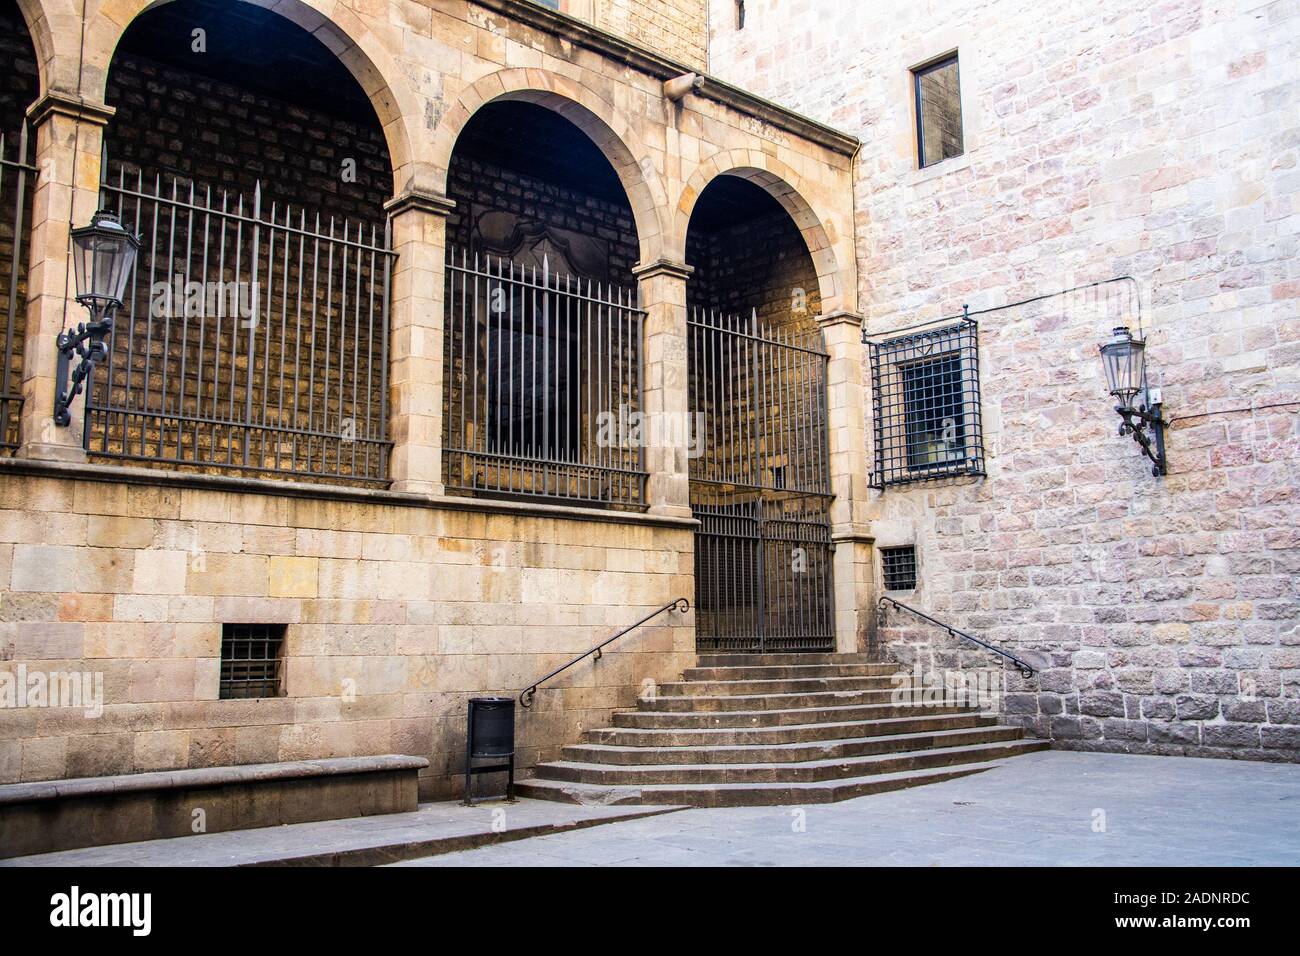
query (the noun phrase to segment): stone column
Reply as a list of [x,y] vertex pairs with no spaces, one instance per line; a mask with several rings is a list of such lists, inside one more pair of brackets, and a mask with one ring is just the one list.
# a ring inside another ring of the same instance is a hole
[[819,318],[829,359],[827,381],[828,434],[830,454],[831,488],[835,496],[830,511],[832,538],[836,548],[834,562],[836,631],[836,649],[840,652],[867,651],[875,624],[875,584],[873,542],[867,518],[869,499],[866,435],[866,397],[863,378],[862,316],[846,311],[835,311]]
[[390,460],[391,490],[439,496],[445,489],[442,457],[446,218],[456,204],[438,193],[410,190],[385,204],[392,217],[393,246],[398,255],[392,280],[389,387],[390,403],[389,435],[394,444]]
[[56,339],[61,330],[89,320],[89,313],[76,301],[75,279],[71,270],[69,235],[71,228],[88,224],[98,207],[104,127],[115,112],[112,108],[50,91],[29,108],[27,114],[35,134],[37,172],[34,185],[23,367],[19,457],[83,462],[84,391],[71,406],[72,424],[60,428],[53,424],[57,355]]
[[[652,422],[668,426],[689,421],[686,285],[693,268],[683,263],[662,259],[635,268],[639,283],[641,306],[646,312],[644,338],[642,410]],[[671,447],[649,447],[645,449],[645,461],[648,474],[647,500],[651,514],[690,517],[688,445],[675,445]],[[659,434],[680,434],[680,429],[661,428]]]

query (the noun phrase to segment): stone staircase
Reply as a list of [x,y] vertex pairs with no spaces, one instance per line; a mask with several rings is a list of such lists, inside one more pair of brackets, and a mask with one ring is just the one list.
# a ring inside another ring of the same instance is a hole
[[640,701],[636,710],[614,713],[612,727],[586,731],[581,743],[563,748],[562,759],[537,766],[532,777],[516,786],[522,796],[592,804],[671,804],[707,807],[822,803],[960,777],[987,769],[1002,759],[1049,747],[1048,741],[1025,739],[1020,728],[1005,726],[973,707],[891,703],[898,665],[871,660],[864,654],[701,655],[698,666],[685,671],[682,681],[661,685],[656,699]]

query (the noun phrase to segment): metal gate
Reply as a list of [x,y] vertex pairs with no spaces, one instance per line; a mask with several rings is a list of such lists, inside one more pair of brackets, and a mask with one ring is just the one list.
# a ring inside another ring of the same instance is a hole
[[697,649],[704,651],[830,651],[834,645],[829,462],[826,429],[826,376],[828,359],[818,330],[790,333],[763,327],[756,315],[745,318],[695,310],[688,321],[689,394],[696,429],[690,464],[692,511],[701,524],[696,534]]

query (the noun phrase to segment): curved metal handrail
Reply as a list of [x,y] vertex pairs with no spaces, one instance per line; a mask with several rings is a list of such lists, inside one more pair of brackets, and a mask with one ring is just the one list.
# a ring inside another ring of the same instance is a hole
[[687,598],[677,598],[652,612],[633,624],[625,628],[599,644],[531,684],[521,692],[518,699],[521,706],[526,709],[531,707],[537,690],[542,684],[588,657],[593,655],[597,661],[602,657],[602,649],[609,644],[662,613],[674,608],[683,614],[691,608]]
[[1033,666],[1011,652],[1004,650],[970,634],[945,623],[925,613],[887,596],[880,596],[878,606],[882,611],[886,602],[895,606],[947,631],[949,635],[970,641],[1010,661],[1025,678],[1031,678],[1035,672]]

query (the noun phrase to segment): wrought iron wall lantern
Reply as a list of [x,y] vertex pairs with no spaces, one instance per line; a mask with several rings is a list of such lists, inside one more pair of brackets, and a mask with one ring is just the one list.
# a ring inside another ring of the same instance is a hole
[[[72,230],[71,237],[77,301],[90,312],[91,321],[78,324],[75,330],[65,330],[57,337],[58,357],[53,423],[61,427],[71,423],[70,406],[96,365],[108,357],[108,338],[112,333],[114,312],[120,308],[141,242],[139,238],[127,231],[113,214],[101,210],[95,214],[88,226]],[[81,361],[71,368],[74,355]]]
[[1153,464],[1151,473],[1156,477],[1167,475],[1167,463],[1164,444],[1164,434],[1167,423],[1162,417],[1160,390],[1151,388],[1147,384],[1144,340],[1133,336],[1127,327],[1113,329],[1112,339],[1100,347],[1110,392],[1118,401],[1116,411],[1121,417],[1119,435],[1130,434]]

